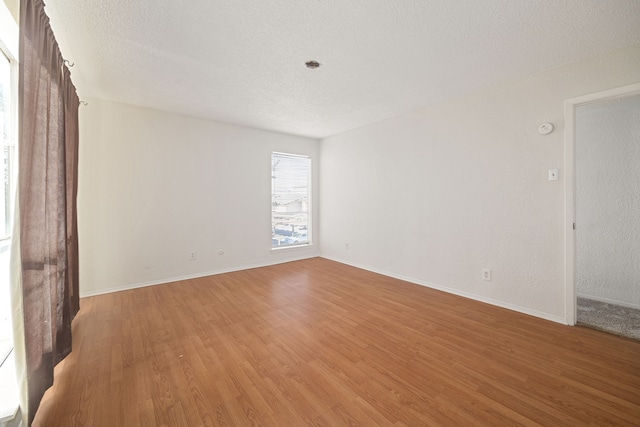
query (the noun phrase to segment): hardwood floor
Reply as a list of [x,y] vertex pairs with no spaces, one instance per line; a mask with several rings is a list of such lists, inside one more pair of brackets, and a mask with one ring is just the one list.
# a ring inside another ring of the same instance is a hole
[[589,329],[569,327],[400,281],[319,258],[145,288],[82,299],[80,314],[74,322],[74,352],[56,368],[55,386],[46,393],[34,426],[337,426],[542,425],[547,426],[640,425],[640,343]]

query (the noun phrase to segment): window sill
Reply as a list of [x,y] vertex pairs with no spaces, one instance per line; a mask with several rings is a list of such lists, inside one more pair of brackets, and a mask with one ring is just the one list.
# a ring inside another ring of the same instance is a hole
[[271,250],[272,253],[289,251],[290,250],[298,250],[307,248],[311,248],[315,245],[308,243],[304,243],[306,244],[288,245],[286,246],[272,247]]

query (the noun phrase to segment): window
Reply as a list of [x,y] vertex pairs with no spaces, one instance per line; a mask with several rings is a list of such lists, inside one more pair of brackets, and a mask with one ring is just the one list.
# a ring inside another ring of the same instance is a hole
[[282,153],[272,153],[272,248],[310,244],[311,223],[310,206],[311,195],[310,188],[311,162],[309,157]]
[[6,10],[0,10],[0,23],[1,27],[0,36],[0,151],[2,171],[2,178],[0,182],[0,323],[0,366],[12,349],[13,343],[12,322],[11,318],[10,281],[9,271],[13,207],[15,184],[15,128],[14,124],[17,114],[16,95],[16,74],[17,69],[13,60],[15,52],[15,34],[9,30],[13,29],[17,35],[17,28]]
[[0,50],[0,136],[2,143],[2,157],[3,173],[2,188],[0,188],[0,240],[4,240],[10,237],[11,231],[11,207],[13,180],[13,156],[15,148],[10,124],[11,118],[11,92],[10,88],[11,84],[11,69],[9,60]]
[[3,425],[8,422],[11,426],[18,407],[18,387],[16,382],[15,367],[12,354],[13,346],[12,314],[10,294],[10,270],[9,272],[13,208],[16,172],[15,168],[17,159],[16,147],[17,99],[17,85],[18,31],[17,25],[7,9],[4,2],[0,1],[0,162],[2,173],[0,181],[0,424]]

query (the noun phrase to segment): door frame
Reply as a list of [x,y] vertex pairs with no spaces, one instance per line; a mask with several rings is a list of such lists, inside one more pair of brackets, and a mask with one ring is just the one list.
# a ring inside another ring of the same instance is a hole
[[572,326],[576,324],[577,311],[576,272],[576,235],[574,226],[576,214],[576,166],[575,162],[576,112],[577,107],[589,104],[617,99],[640,94],[640,83],[628,85],[577,97],[565,100],[564,105],[565,130],[564,139],[565,198],[565,310],[565,320],[567,324]]

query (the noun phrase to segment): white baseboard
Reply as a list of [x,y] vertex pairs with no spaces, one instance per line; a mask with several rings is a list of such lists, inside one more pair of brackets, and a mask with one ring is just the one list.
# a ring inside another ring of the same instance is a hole
[[321,255],[321,257],[334,261],[379,274],[419,285],[438,290],[451,294],[460,296],[481,302],[508,309],[514,311],[551,321],[567,325],[567,320],[562,317],[516,305],[493,299],[467,292],[454,289],[414,278],[393,273],[346,261],[337,258]]
[[139,288],[175,282],[203,277],[250,269],[270,266],[290,262],[317,257],[317,254],[294,257],[288,259],[248,265],[198,273],[189,275],[180,276],[144,282],[129,284],[97,290],[85,291],[80,290],[80,298],[89,297]]
[[626,307],[640,310],[640,305],[637,304],[610,299],[583,294],[577,294],[578,297],[597,301],[610,304]]
[[[410,277],[401,275],[335,258],[327,256],[319,255],[323,258],[379,274],[438,290],[489,304],[536,317],[562,324],[568,324],[564,318],[513,304],[454,289],[444,286]],[[263,267],[305,259],[317,257],[318,255],[314,254],[312,255],[307,255],[284,260],[240,266],[188,275],[180,276],[145,282],[137,283],[91,291],[80,292],[80,297],[82,298],[145,287],[215,275],[244,270]]]

